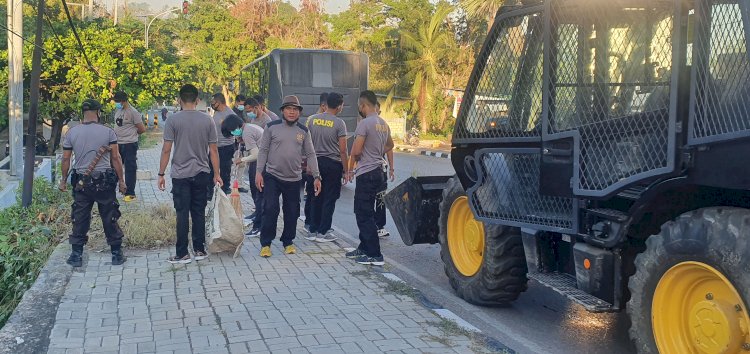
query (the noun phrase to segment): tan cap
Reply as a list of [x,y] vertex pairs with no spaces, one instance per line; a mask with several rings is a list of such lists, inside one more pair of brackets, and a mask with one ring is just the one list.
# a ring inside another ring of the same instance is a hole
[[293,95],[289,95],[284,97],[283,102],[279,110],[283,110],[285,107],[289,106],[293,106],[297,108],[301,111],[302,111],[303,107],[300,105],[298,97]]

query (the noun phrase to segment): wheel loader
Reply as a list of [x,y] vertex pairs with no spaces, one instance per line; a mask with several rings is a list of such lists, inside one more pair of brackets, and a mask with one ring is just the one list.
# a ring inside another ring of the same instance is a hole
[[[453,135],[451,159],[456,175],[411,178],[389,192],[385,202],[406,245],[439,243],[446,274],[457,295],[471,303],[489,306],[513,302],[526,288],[529,280],[545,285],[592,312],[626,311],[631,323],[630,334],[638,353],[750,353],[750,58],[750,0],[548,0],[522,2],[501,8],[478,56],[464,96]],[[508,106],[500,113],[492,107],[500,100]]]

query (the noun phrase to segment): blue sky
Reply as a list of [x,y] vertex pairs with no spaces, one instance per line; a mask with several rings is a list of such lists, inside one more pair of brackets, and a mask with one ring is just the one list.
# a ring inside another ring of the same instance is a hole
[[[326,13],[338,13],[349,7],[349,0],[324,0],[324,8]],[[160,9],[165,6],[172,6],[181,7],[182,0],[130,0],[133,2],[149,2],[153,10]],[[105,0],[103,1],[109,9],[114,2],[113,0]],[[300,0],[287,0],[292,4],[298,7]],[[121,4],[123,0],[119,0]]]

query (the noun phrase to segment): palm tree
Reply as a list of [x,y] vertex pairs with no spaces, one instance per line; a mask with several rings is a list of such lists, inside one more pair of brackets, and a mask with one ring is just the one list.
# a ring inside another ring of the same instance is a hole
[[487,23],[487,31],[489,32],[494,21],[494,18],[500,7],[504,4],[505,0],[463,0],[461,2],[462,6],[466,11],[470,17],[477,18],[484,18]]
[[449,6],[442,4],[436,10],[429,21],[419,26],[416,33],[401,32],[401,44],[406,51],[406,64],[408,68],[407,76],[413,80],[411,95],[415,103],[419,118],[421,131],[425,134],[429,128],[428,114],[428,104],[431,100],[439,79],[441,63],[447,56],[450,48],[449,35],[443,26],[446,17],[453,9]]

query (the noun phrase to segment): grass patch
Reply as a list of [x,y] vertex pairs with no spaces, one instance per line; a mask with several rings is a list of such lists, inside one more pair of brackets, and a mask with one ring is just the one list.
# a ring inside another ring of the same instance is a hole
[[432,335],[426,336],[429,340],[437,342],[450,347],[454,346],[453,342],[449,339],[452,337],[463,336],[469,338],[471,342],[470,348],[474,353],[481,354],[499,353],[504,354],[511,354],[515,352],[506,348],[496,348],[490,345],[488,338],[480,333],[468,330],[458,325],[455,321],[443,318],[438,322],[428,322],[427,324],[437,327],[442,332],[442,336],[436,336]]
[[[122,210],[122,215],[119,221],[119,225],[123,230],[125,237],[122,244],[125,248],[148,249],[160,248],[166,246],[174,245],[176,241],[176,218],[174,210],[172,206],[168,204],[163,204],[146,210],[131,210],[133,209]],[[91,231],[89,233],[89,247],[95,249],[99,249],[103,250],[108,249],[101,222],[100,216],[96,213],[92,217]]]
[[399,295],[407,296],[414,299],[419,295],[419,291],[414,288],[403,282],[395,281],[385,278],[386,284],[385,291],[388,292]]
[[[0,327],[3,326],[21,299],[24,293],[34,282],[50,255],[70,226],[70,214],[69,207],[72,199],[70,194],[58,191],[53,184],[43,179],[35,179],[33,187],[32,205],[28,208],[20,207],[20,199],[16,205],[0,211]],[[22,185],[17,195],[21,195]]]
[[149,149],[154,147],[158,145],[162,140],[162,134],[159,132],[152,131],[148,131],[140,135],[139,134],[138,149]]

